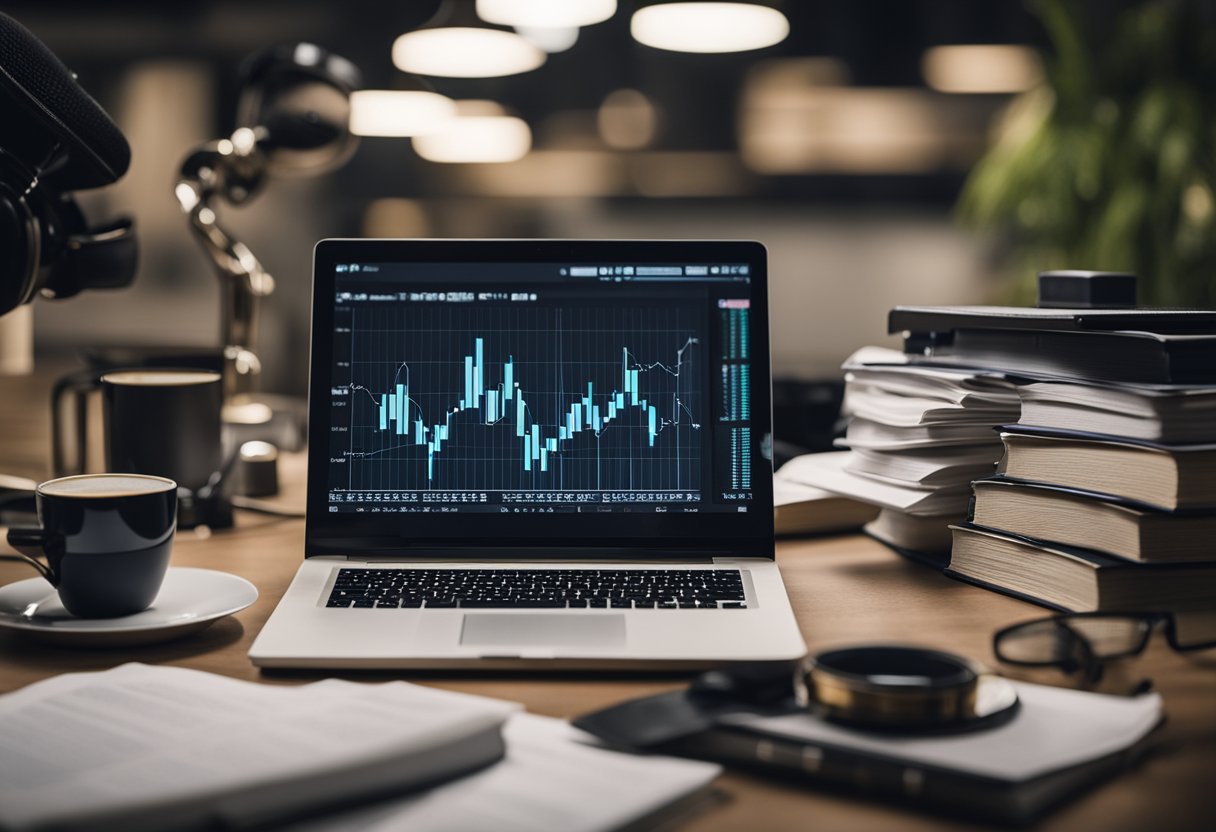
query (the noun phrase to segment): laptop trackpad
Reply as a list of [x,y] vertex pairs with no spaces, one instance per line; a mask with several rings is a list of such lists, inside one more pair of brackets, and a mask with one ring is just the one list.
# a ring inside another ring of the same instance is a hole
[[617,614],[506,614],[478,613],[464,615],[460,645],[501,647],[522,646],[545,647],[608,647],[625,646],[625,615]]

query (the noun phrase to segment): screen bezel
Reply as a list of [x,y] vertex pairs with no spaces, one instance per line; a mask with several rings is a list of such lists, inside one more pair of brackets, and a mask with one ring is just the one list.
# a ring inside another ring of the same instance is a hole
[[[320,241],[314,249],[309,401],[309,448],[305,557],[333,555],[403,559],[441,558],[616,559],[703,559],[707,557],[775,557],[771,453],[771,378],[768,330],[767,251],[761,243],[750,241],[655,241],[328,239]],[[619,535],[622,513],[579,514],[577,535],[520,534],[519,525],[538,521],[529,515],[453,514],[453,535],[417,538],[391,528],[408,522],[409,515],[328,513],[329,391],[333,366],[332,337],[337,264],[350,262],[567,263],[643,262],[655,263],[746,262],[750,267],[752,385],[753,497],[749,512],[656,513],[632,515],[656,530],[632,536]],[[480,526],[476,535],[467,533],[471,522]]]

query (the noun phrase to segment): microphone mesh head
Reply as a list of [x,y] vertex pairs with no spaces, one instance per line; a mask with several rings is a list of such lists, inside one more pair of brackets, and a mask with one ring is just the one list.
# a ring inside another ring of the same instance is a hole
[[37,125],[63,143],[68,153],[67,163],[47,177],[64,190],[84,189],[113,183],[125,173],[130,164],[130,149],[125,137],[103,109],[76,81],[69,69],[33,34],[10,16],[0,12],[0,109],[5,110],[4,119],[15,130],[20,130],[22,123]]

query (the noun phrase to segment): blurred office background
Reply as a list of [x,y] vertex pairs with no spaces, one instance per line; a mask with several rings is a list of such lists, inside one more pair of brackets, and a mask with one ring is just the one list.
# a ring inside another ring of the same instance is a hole
[[[524,33],[551,51],[536,69],[496,78],[427,77],[436,92],[462,102],[462,112],[518,117],[481,145],[470,139],[465,157],[500,161],[431,162],[409,138],[366,137],[345,167],[318,179],[278,180],[246,207],[221,209],[223,219],[275,275],[279,287],[266,305],[261,342],[267,389],[301,393],[305,387],[311,247],[329,236],[754,238],[767,243],[771,261],[775,371],[780,378],[831,376],[847,353],[866,343],[886,343],[886,311],[896,303],[968,303],[1024,297],[1025,280],[1037,267],[1138,268],[1160,274],[1152,300],[1211,303],[1216,263],[1213,223],[1216,75],[1213,3],[1052,0],[755,0],[782,11],[790,30],[775,46],[705,55],[644,46],[630,32],[635,0],[619,0],[610,19],[581,28]],[[314,41],[357,63],[369,89],[401,89],[407,78],[392,62],[394,42],[439,14],[470,15],[472,1],[207,0],[168,4],[160,0],[10,0],[4,7],[55,50],[120,124],[133,146],[132,170],[117,186],[86,196],[86,207],[134,214],[141,238],[142,266],[133,289],[36,305],[37,344],[44,352],[89,344],[217,344],[220,291],[172,196],[176,172],[188,149],[233,132],[240,61],[259,48],[290,41]]]

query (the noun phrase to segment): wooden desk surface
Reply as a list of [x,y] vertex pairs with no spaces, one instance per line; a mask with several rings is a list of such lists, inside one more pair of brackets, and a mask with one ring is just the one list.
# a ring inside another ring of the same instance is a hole
[[[915,641],[991,662],[990,637],[999,626],[1044,614],[1040,608],[964,585],[899,559],[883,547],[858,535],[781,543],[778,561],[810,651],[861,641]],[[127,661],[183,666],[266,683],[293,684],[320,678],[316,673],[262,675],[245,657],[249,646],[284,591],[303,555],[303,523],[241,513],[236,529],[201,538],[190,532],[180,533],[173,557],[174,565],[207,567],[239,574],[258,586],[260,598],[253,606],[192,638],[157,646],[119,650],[86,650],[51,647],[8,633],[0,634],[0,691],[8,691],[61,672],[102,669]],[[1181,657],[1157,641],[1148,654],[1118,670],[1124,682],[1149,676],[1164,697],[1168,721],[1162,732],[1162,750],[1136,769],[1053,814],[1040,828],[1055,830],[1211,829],[1216,812],[1216,654]],[[960,824],[824,792],[800,790],[729,772],[717,781],[725,800],[689,821],[688,830],[781,829],[917,830],[967,828]],[[532,675],[401,673],[343,674],[349,678],[402,678],[439,687],[513,700],[538,713],[566,718],[630,698],[675,688],[688,678],[677,676],[536,674]],[[43,479],[47,473],[46,392],[51,380],[42,374],[26,379],[0,379],[0,472]],[[0,585],[32,576],[28,567],[0,562]],[[302,471],[297,460],[286,473],[290,498],[302,493]]]

